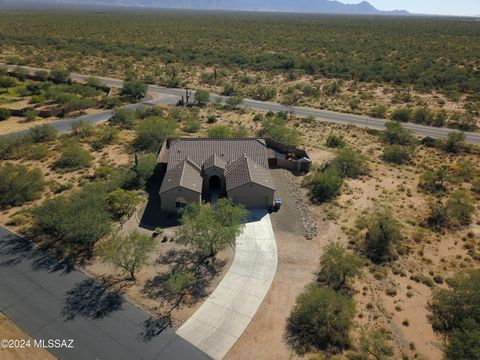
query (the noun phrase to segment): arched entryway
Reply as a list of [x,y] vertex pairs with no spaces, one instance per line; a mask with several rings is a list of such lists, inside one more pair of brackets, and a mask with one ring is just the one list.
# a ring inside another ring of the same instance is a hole
[[209,179],[209,191],[212,192],[221,192],[222,182],[220,177],[216,175],[212,175]]

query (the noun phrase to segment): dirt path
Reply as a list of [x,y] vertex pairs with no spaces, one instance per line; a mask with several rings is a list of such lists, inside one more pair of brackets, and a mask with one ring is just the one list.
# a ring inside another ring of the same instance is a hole
[[239,340],[224,359],[287,359],[295,356],[284,341],[283,336],[287,318],[298,294],[313,278],[318,265],[320,250],[329,240],[333,235],[334,229],[323,223],[318,223],[319,233],[313,240],[306,240],[304,236],[304,229],[297,213],[294,198],[291,193],[285,173],[279,170],[274,170],[273,175],[277,189],[277,193],[283,200],[281,212],[271,215],[272,222],[277,242],[278,256],[278,268],[272,286],[263,303],[247,329]]

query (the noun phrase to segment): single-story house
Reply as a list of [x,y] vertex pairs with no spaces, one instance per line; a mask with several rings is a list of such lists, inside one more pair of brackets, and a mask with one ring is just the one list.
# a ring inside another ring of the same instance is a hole
[[275,186],[269,169],[280,167],[295,171],[309,172],[311,162],[307,155],[304,151],[265,139],[250,138],[238,139],[182,138],[178,139],[169,139],[163,144],[158,160],[164,171],[164,176],[160,189],[161,209],[171,212],[175,212],[192,202],[199,202],[225,196],[235,203],[239,203],[251,208],[268,208],[273,205],[275,197]]

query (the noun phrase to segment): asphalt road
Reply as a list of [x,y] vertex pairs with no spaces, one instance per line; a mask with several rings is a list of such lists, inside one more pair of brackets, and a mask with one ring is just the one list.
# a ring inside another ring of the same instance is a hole
[[64,264],[59,263],[44,251],[32,247],[30,242],[0,227],[0,310],[31,336],[34,340],[47,340],[52,339],[73,340],[73,348],[52,348],[46,349],[59,359],[112,360],[132,359],[183,360],[209,359],[209,357],[168,328],[160,331],[161,325],[147,314],[101,284]]
[[[335,112],[304,107],[294,107],[294,115],[301,117],[312,116],[320,121],[368,128],[381,130],[384,129],[384,125],[388,120],[350,114]],[[157,101],[164,103],[176,103],[185,93],[185,89],[176,89],[163,87],[154,85],[149,85],[149,93],[158,99]],[[406,123],[402,125],[418,136],[429,136],[435,138],[446,138],[448,134],[457,130],[427,126],[410,123]],[[277,111],[291,111],[292,107],[270,102],[265,102],[248,99],[244,99],[243,105],[254,110],[279,112]],[[124,81],[106,77],[98,77],[104,85],[112,87],[121,87]],[[480,133],[476,132],[465,132],[466,141],[472,144],[480,145]],[[72,73],[71,78],[76,81],[85,81],[90,76]],[[216,101],[217,98],[226,99],[226,97],[220,96],[215,94],[211,94],[211,102]],[[0,65],[10,70],[14,70],[17,66],[1,64]],[[27,67],[22,67],[31,72],[45,69]],[[192,90],[192,94],[196,93]]]

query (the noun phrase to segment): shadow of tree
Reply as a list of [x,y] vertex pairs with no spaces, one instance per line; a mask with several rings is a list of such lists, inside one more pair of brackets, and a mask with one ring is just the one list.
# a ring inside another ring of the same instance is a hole
[[62,316],[67,320],[72,320],[77,316],[81,316],[96,319],[100,319],[121,308],[123,298],[118,290],[113,290],[112,285],[105,281],[99,282],[93,279],[88,279],[78,283],[70,290],[66,293],[65,304],[62,310]]
[[31,262],[30,266],[33,271],[40,271],[55,272],[59,271],[63,273],[68,273],[74,270],[74,266],[72,262],[68,260],[63,260],[57,257],[48,249],[34,246],[31,241],[14,234],[8,234],[0,243],[0,256],[6,260],[0,262],[0,266],[11,265],[16,265],[26,260]]
[[148,196],[148,200],[144,211],[140,221],[140,227],[152,231],[159,227],[164,229],[174,227],[179,225],[179,220],[177,216],[173,216],[164,212],[161,208],[161,202],[159,192],[161,184],[163,180],[164,174],[161,170],[156,170],[155,174],[150,181],[147,188]]
[[[218,274],[226,264],[226,261],[210,260],[205,261],[199,254],[186,249],[182,250],[171,250],[157,259],[156,263],[160,265],[164,265],[170,269],[166,272],[160,273],[145,283],[143,291],[149,297],[156,300],[173,305],[175,307],[181,304],[193,304],[208,296],[207,290],[211,282]],[[182,271],[187,271],[192,272],[195,278],[195,282],[187,288],[185,292],[181,294],[173,294],[168,290],[167,281],[171,275]]]
[[143,331],[138,335],[138,339],[144,342],[148,342],[152,339],[157,336],[166,329],[171,326],[172,321],[169,313],[158,318],[154,318],[152,317],[146,320],[143,325]]

